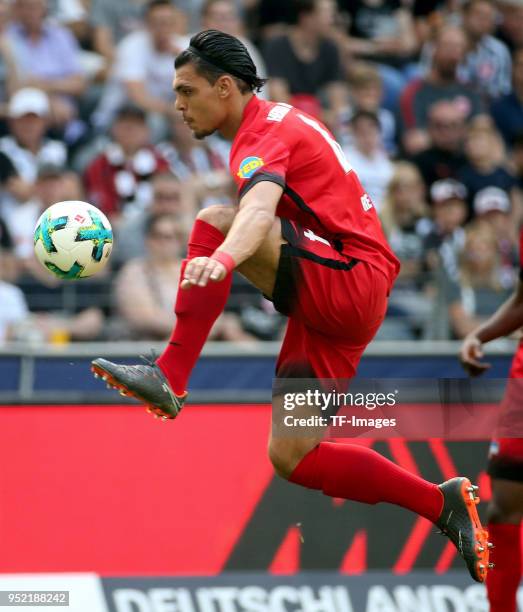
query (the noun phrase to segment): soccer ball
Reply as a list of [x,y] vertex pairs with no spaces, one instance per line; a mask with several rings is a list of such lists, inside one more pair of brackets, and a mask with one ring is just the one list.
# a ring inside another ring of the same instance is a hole
[[77,279],[91,276],[99,272],[106,265],[112,249],[113,235],[111,226],[105,215],[93,205],[80,201],[64,201],[55,204],[46,209],[37,222],[34,235],[34,248],[36,256],[42,265],[53,274],[62,279]]

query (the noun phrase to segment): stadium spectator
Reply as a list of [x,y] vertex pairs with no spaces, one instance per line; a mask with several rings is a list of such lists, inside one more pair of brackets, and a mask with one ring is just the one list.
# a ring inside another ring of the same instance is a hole
[[19,203],[29,200],[32,196],[39,165],[44,164],[53,164],[58,166],[65,167],[67,160],[67,151],[65,145],[62,141],[47,138],[46,134],[49,123],[49,101],[47,95],[42,91],[32,88],[23,88],[15,93],[9,102],[8,110],[10,135],[0,138],[0,150],[5,157],[0,158],[3,169],[0,173],[5,181],[5,189],[2,200],[2,206],[5,216],[9,215],[9,211]]
[[447,302],[451,329],[455,337],[463,338],[494,312],[510,296],[513,286],[509,288],[502,286],[500,275],[500,255],[495,232],[489,224],[478,220],[467,227],[465,245],[460,258],[459,273],[456,278],[449,276],[444,290]]
[[345,153],[350,163],[355,169],[360,179],[378,212],[381,210],[388,185],[393,173],[393,165],[385,151],[381,136],[379,119],[376,114],[366,111],[357,111],[350,121],[353,138],[353,145],[345,149]]
[[287,33],[269,39],[263,48],[269,76],[269,95],[271,99],[289,103],[318,117],[322,114],[320,98],[325,94],[331,114],[331,121],[347,103],[347,91],[343,81],[343,74],[340,53],[337,46],[328,36],[333,26],[335,11],[333,0],[295,0],[293,24]]
[[[11,48],[6,39],[5,32],[9,22],[11,9],[9,0],[2,0],[0,3],[0,118],[4,119],[7,115],[7,101],[20,85],[16,68],[16,63]],[[0,125],[1,134],[5,133],[6,127],[2,122]]]
[[516,136],[513,143],[512,152],[510,160],[517,180],[519,189],[523,192],[523,132]]
[[143,13],[147,0],[110,0],[91,0],[90,13],[90,20],[93,30],[93,47],[106,60],[108,68],[112,65],[115,58],[117,44],[128,34],[142,28],[143,22]]
[[430,190],[430,199],[432,206],[432,225],[425,238],[424,249],[427,268],[433,271],[440,268],[447,270],[450,275],[456,276],[458,258],[464,246],[465,234],[463,227],[467,214],[467,189],[464,185],[453,179],[442,179],[434,183]]
[[124,208],[134,203],[144,207],[151,202],[151,191],[150,178],[156,173],[167,169],[167,163],[156,149],[151,145],[149,132],[144,111],[136,106],[128,105],[120,108],[111,130],[112,140],[106,146],[104,152],[100,153],[87,167],[84,178],[89,201],[100,208],[116,222]]
[[466,83],[479,90],[482,95],[491,99],[497,98],[510,92],[511,86],[511,59],[509,50],[503,42],[493,36],[496,26],[497,11],[493,0],[467,0],[464,5],[463,12],[463,26],[469,42],[469,48],[464,61],[459,69],[459,77],[462,82]]
[[456,178],[459,170],[466,162],[466,158],[463,152],[463,148],[466,131],[465,115],[461,106],[453,101],[442,100],[433,104],[428,110],[428,117],[427,132],[429,139],[429,147],[414,155],[411,159],[419,169],[428,189],[435,181],[447,178]]
[[349,83],[351,105],[349,110],[340,117],[342,124],[338,130],[338,138],[341,146],[350,146],[350,130],[346,131],[343,124],[350,121],[351,115],[360,110],[375,113],[378,117],[383,141],[386,151],[390,154],[394,154],[397,148],[396,139],[396,121],[394,113],[381,105],[383,94],[382,80],[379,71],[370,64],[361,63],[351,70],[351,75]]
[[389,307],[383,330],[377,337],[383,339],[414,339],[420,336],[431,312],[431,301],[426,292],[427,276],[424,261],[425,237],[430,228],[429,209],[425,199],[425,188],[422,177],[416,167],[409,162],[401,161],[394,165],[394,173],[389,183],[384,205],[380,215],[383,227],[391,247],[401,262],[401,269],[390,297]]
[[14,248],[14,243],[6,223],[2,217],[0,217],[0,259],[2,260],[0,277],[5,281],[11,282],[15,282],[17,276],[19,272],[19,267],[13,252]]
[[181,226],[188,220],[192,221],[196,214],[196,203],[193,191],[188,183],[183,183],[169,171],[157,173],[151,180],[153,193],[150,207],[139,209],[133,214],[125,215],[117,231],[115,240],[118,245],[112,256],[113,263],[121,263],[136,257],[143,257],[146,251],[145,242],[145,233],[148,217],[169,214],[177,219]]
[[430,199],[432,206],[432,226],[425,238],[424,245],[424,257],[425,267],[430,278],[433,303],[433,309],[424,331],[425,337],[436,340],[445,340],[451,337],[446,289],[449,283],[449,279],[459,279],[459,258],[464,247],[465,237],[465,230],[463,226],[467,215],[467,191],[464,185],[452,179],[442,179],[433,184],[430,191]]
[[434,51],[431,61],[431,66],[427,75],[409,83],[402,94],[400,103],[401,117],[404,129],[403,144],[408,154],[415,154],[428,145],[428,135],[426,131],[428,122],[428,110],[436,102],[443,100],[452,101],[461,108],[463,114],[467,119],[479,113],[482,109],[482,104],[479,95],[468,86],[458,82],[458,68],[464,59],[467,46],[467,40],[462,29],[454,26],[440,28],[436,37]]
[[50,99],[52,122],[59,126],[65,126],[76,116],[77,99],[85,90],[86,82],[80,65],[79,48],[77,41],[69,30],[46,19],[47,4],[45,0],[15,0],[13,11],[13,22],[8,26],[6,34],[8,42],[11,48],[22,85],[37,88],[47,93]]
[[[23,292],[0,284],[0,312],[5,298],[7,307],[16,306],[17,317],[11,320],[9,331],[10,338],[21,341],[32,342],[79,340],[87,340],[96,338],[102,330],[104,317],[100,307],[78,307],[75,312],[71,311],[67,314],[63,300],[62,286],[58,280],[48,273],[36,259],[33,252],[33,238],[36,222],[43,209],[59,200],[83,199],[81,185],[77,176],[56,166],[44,165],[39,170],[35,196],[31,201],[18,205],[9,218],[9,227],[13,238],[14,250],[18,263],[19,278],[18,283]],[[6,266],[9,262],[5,255],[0,255],[3,279],[9,278],[6,274]],[[29,316],[28,307],[41,312]],[[69,298],[71,299],[71,287],[69,287]],[[93,291],[91,282],[88,290]]]
[[512,52],[523,47],[523,6],[520,0],[498,0],[497,5],[501,13],[501,17],[497,34],[507,45]]
[[[202,6],[201,21],[201,29],[212,29],[219,30],[232,35],[240,39],[247,49],[257,69],[257,74],[264,78],[267,74],[267,71],[264,60],[256,47],[244,34],[244,28],[240,16],[237,4],[234,0],[206,0]],[[265,87],[261,93],[261,97],[265,97]]]
[[410,3],[415,24],[415,28],[418,39],[422,44],[430,40],[434,32],[438,30],[445,24],[449,24],[460,25],[462,21],[462,0],[414,0]]
[[53,277],[48,274],[35,259],[33,250],[34,232],[38,218],[46,208],[57,202],[69,200],[83,200],[83,192],[78,176],[53,164],[42,164],[38,170],[38,176],[35,184],[34,197],[27,201],[19,204],[12,211],[7,219],[9,228],[14,244],[14,252],[17,258],[23,265],[23,269],[46,284],[52,283]]
[[293,22],[293,14],[295,11],[295,5],[294,0],[251,0],[252,10],[255,16],[254,19],[259,30],[262,39],[267,40],[272,37],[281,35],[285,33],[289,24]]
[[39,167],[34,196],[26,202],[20,203],[12,211],[8,219],[8,224],[14,245],[14,254],[17,260],[19,272],[22,276],[25,288],[31,287],[31,292],[37,293],[40,287],[56,287],[59,283],[52,275],[48,273],[36,259],[33,252],[34,236],[34,231],[39,217],[46,208],[57,202],[62,202],[68,200],[83,200],[84,196],[80,180],[77,175],[52,164],[45,164]]
[[383,80],[385,93],[384,103],[387,108],[396,109],[399,97],[409,78],[408,66],[413,60],[418,47],[412,14],[400,0],[338,0],[338,4],[349,19],[349,30],[345,48],[349,55],[355,57],[376,62]]
[[514,52],[513,59],[512,82],[512,91],[494,102],[491,107],[490,112],[507,146],[511,148],[517,136],[523,133],[523,49],[519,49]]
[[[149,217],[146,227],[146,256],[129,261],[119,273],[115,281],[115,294],[118,311],[126,324],[129,333],[133,338],[164,339],[169,336],[175,317],[172,306],[175,300],[182,261],[182,257],[185,238],[185,225],[181,224],[174,216],[166,214]],[[253,337],[243,331],[237,317],[229,313],[224,313],[217,321],[209,338],[233,341],[252,341]]]
[[[6,265],[9,255],[2,245],[0,247],[0,345],[11,339],[16,326],[27,320],[29,314],[26,302],[22,290],[6,280]],[[0,234],[0,246],[4,242]]]
[[218,140],[211,138],[204,141],[195,139],[191,130],[183,120],[181,113],[177,113],[172,116],[170,124],[170,140],[158,144],[158,150],[167,162],[172,173],[182,181],[187,184],[197,199],[199,209],[217,203],[232,203],[231,194],[231,181],[226,162],[224,162],[220,149],[213,146]]
[[468,131],[465,144],[465,151],[467,158],[467,163],[459,170],[458,179],[467,185],[469,196],[469,219],[474,216],[473,200],[476,194],[481,190],[488,187],[497,187],[504,190],[510,195],[515,221],[519,221],[521,217],[522,201],[516,178],[504,166],[504,153],[503,144],[498,132],[494,129],[491,120],[483,120],[472,123]]
[[174,113],[174,94],[172,90],[173,72],[173,57],[187,46],[188,40],[177,33],[177,10],[169,0],[149,0],[145,10],[145,28],[131,33],[121,40],[117,47],[115,60],[110,78],[97,110],[92,120],[98,128],[105,128],[110,124],[118,107],[128,101],[142,108],[149,116],[155,127],[155,139],[163,134],[165,129],[164,118]]
[[500,284],[504,287],[514,287],[516,281],[515,272],[518,266],[518,224],[514,224],[511,212],[511,201],[509,195],[503,190],[497,187],[489,187],[479,190],[473,200],[474,213],[475,217],[490,225],[496,237],[500,259]]

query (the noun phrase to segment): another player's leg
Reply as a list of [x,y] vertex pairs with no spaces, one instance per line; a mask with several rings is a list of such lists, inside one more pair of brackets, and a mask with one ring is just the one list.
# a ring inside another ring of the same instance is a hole
[[489,572],[487,579],[487,589],[491,612],[516,612],[517,608],[516,600],[517,590],[522,576],[521,522],[523,518],[523,482],[492,478],[492,497],[487,510],[489,538],[493,545],[492,558],[496,566],[494,571]]
[[[189,289],[179,289],[175,305],[176,323],[168,345],[157,361],[147,361],[142,365],[125,366],[100,359],[93,360],[92,367],[95,375],[100,376],[110,385],[120,390],[123,395],[131,395],[148,405],[150,411],[164,418],[175,418],[185,402],[187,382],[213,325],[225,307],[233,278],[230,273],[222,282],[211,282],[205,287],[194,286]],[[200,211],[189,238],[187,256],[182,267],[180,279],[187,261],[196,257],[209,256],[222,244],[234,220],[236,209],[228,206],[213,206]],[[241,272],[248,271],[250,280],[261,290],[269,296],[272,291],[279,258],[279,249],[282,242],[280,221],[276,219],[273,228],[257,253],[239,268]]]

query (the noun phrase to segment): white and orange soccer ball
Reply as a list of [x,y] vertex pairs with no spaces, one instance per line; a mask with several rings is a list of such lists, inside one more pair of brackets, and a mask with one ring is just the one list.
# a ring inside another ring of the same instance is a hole
[[64,201],[52,205],[43,212],[36,225],[34,236],[34,248],[36,256],[40,262],[49,272],[62,279],[78,279],[92,276],[104,268],[109,258],[113,244],[113,234],[110,222],[100,210],[91,204],[80,201]]

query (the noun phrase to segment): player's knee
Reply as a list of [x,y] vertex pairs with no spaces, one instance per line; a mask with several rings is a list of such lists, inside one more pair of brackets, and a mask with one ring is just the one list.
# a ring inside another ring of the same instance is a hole
[[303,448],[301,444],[289,439],[272,439],[269,445],[268,454],[270,460],[276,473],[281,477],[288,480],[293,472],[308,450]]
[[237,209],[231,206],[223,205],[213,205],[198,211],[197,218],[212,225],[222,232],[225,236],[227,234],[233,222],[237,212]]
[[268,452],[269,458],[271,462],[276,473],[281,477],[285,479],[289,478],[291,474],[293,469],[291,463],[291,458],[290,453],[284,451],[283,449],[275,447],[271,444],[269,447]]

